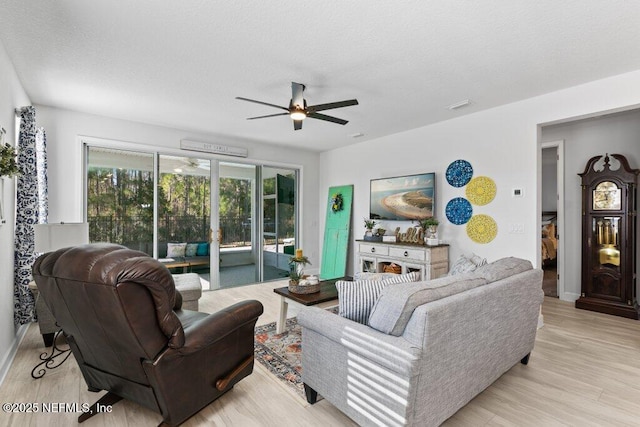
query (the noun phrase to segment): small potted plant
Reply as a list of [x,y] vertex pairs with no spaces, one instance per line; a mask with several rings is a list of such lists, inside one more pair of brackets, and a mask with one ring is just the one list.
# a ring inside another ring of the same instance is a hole
[[320,285],[316,279],[313,284],[304,274],[304,267],[311,264],[307,257],[303,255],[302,249],[297,249],[294,257],[291,257],[289,263],[290,270],[289,279],[289,291],[293,293],[302,294],[314,293],[319,291]]
[[4,145],[0,144],[0,177],[11,177],[19,174],[19,169],[16,160],[16,156],[17,156],[15,148],[6,142]]
[[439,221],[434,217],[429,217],[424,219],[420,220],[420,225],[425,233],[425,243],[429,245],[438,245],[437,232],[437,226],[439,225]]
[[381,237],[376,235],[375,237],[373,234],[373,230],[377,223],[378,222],[372,219],[364,218],[364,226],[366,230],[364,237],[364,240],[371,241],[381,241]]

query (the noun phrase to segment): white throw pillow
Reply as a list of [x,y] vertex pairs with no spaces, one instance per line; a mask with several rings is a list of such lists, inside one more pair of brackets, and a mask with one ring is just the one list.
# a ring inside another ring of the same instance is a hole
[[458,258],[454,263],[451,268],[448,275],[451,276],[464,273],[475,271],[477,267],[483,266],[487,264],[486,258],[482,258],[478,255],[472,254],[469,256],[462,254]]
[[461,274],[474,271],[478,267],[475,263],[464,255],[460,255],[454,263],[451,268],[449,272],[449,276]]
[[185,257],[185,255],[187,243],[168,243],[167,246],[167,257],[171,258],[174,257]]
[[391,284],[396,284],[414,282],[420,279],[419,271],[406,274],[402,275],[395,274],[391,277],[380,280],[337,281],[335,285],[338,292],[339,306],[339,315],[362,324],[367,324],[370,313],[380,294],[385,287]]

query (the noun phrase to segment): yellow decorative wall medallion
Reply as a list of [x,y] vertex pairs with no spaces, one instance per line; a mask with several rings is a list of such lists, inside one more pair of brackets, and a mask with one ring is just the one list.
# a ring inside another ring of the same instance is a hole
[[485,205],[492,201],[496,194],[496,184],[491,178],[484,176],[479,176],[472,179],[468,184],[465,189],[467,199],[474,205]]
[[497,224],[493,218],[484,214],[473,215],[466,226],[468,236],[476,243],[486,244],[493,240],[497,234]]

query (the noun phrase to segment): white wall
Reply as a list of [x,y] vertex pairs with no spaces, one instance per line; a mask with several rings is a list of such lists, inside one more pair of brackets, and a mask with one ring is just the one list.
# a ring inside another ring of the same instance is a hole
[[[215,135],[202,134],[181,130],[103,117],[37,105],[36,110],[38,125],[45,127],[47,134],[49,169],[49,222],[65,222],[81,221],[83,217],[83,202],[82,151],[78,136],[87,136],[154,146],[169,149],[178,149],[182,138],[247,148],[249,153],[248,161],[259,162],[271,165],[297,165],[301,167],[301,200],[302,204],[301,223],[301,234],[302,246],[315,266],[319,262],[318,226],[319,216],[318,173],[319,154],[310,151],[270,146],[250,141],[242,141],[226,139]],[[219,156],[223,161],[242,162],[240,158]]]
[[566,246],[564,271],[566,292],[576,293],[575,298],[580,291],[581,269],[581,250],[582,228],[581,208],[582,200],[579,173],[583,173],[587,162],[593,156],[615,153],[624,155],[632,168],[640,168],[640,110],[635,110],[561,124],[542,127],[542,142],[553,141],[563,139],[565,150],[564,162],[565,228],[564,241]]
[[[539,191],[539,149],[540,125],[557,121],[640,104],[640,70],[571,88],[378,139],[326,152],[321,155],[320,176],[320,195],[322,204],[329,186],[354,184],[354,239],[363,235],[362,218],[368,215],[369,191],[369,179],[432,171],[437,173],[437,217],[442,221],[439,230],[440,238],[450,242],[450,259],[454,260],[461,253],[474,252],[490,260],[508,256],[524,257],[538,266],[540,261],[539,213],[541,205]],[[485,175],[494,179],[497,185],[497,195],[494,201],[486,206],[474,207],[474,213],[484,213],[492,216],[498,223],[498,237],[488,244],[476,244],[467,237],[465,227],[448,223],[444,214],[445,205],[451,198],[464,195],[464,190],[451,187],[446,182],[445,171],[450,162],[457,159],[467,159],[474,168],[474,175]],[[508,234],[509,224],[524,224],[524,234]],[[575,280],[566,284],[567,292],[578,293],[580,284]],[[524,188],[524,197],[518,199],[511,196],[512,188]],[[354,270],[355,253],[351,249],[350,273]],[[325,225],[322,217],[320,231]],[[396,223],[386,227],[393,229]],[[403,223],[405,229],[409,223]]]
[[[3,375],[12,352],[17,347],[16,330],[14,326],[13,289],[14,280],[13,273],[14,258],[15,188],[15,178],[3,178],[0,183],[3,188],[0,192],[3,196],[2,201],[6,221],[5,225],[0,225],[0,379]],[[30,105],[30,101],[23,88],[16,74],[14,67],[7,55],[2,43],[0,41],[0,126],[4,127],[7,132],[5,141],[14,144],[17,130],[15,128],[15,108]]]

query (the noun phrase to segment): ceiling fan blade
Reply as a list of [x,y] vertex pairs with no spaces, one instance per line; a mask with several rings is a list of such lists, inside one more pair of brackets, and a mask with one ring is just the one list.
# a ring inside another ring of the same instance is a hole
[[253,117],[247,118],[247,120],[251,120],[265,118],[289,115],[289,113],[287,112],[285,113],[280,113],[268,115]]
[[343,125],[347,124],[349,122],[346,120],[342,119],[314,112],[315,113],[308,113],[307,117],[331,122]]
[[312,112],[325,110],[345,107],[354,105],[358,105],[358,101],[355,99],[351,99],[353,100],[348,100],[337,102],[322,104],[314,105],[307,108],[308,111]]
[[293,120],[294,124],[294,130],[298,130],[302,129],[302,124],[303,120]]
[[303,94],[305,87],[303,84],[292,82],[292,98],[291,100],[292,106],[297,106],[304,109],[305,105]]
[[250,102],[259,104],[273,107],[287,111],[289,111],[287,108],[273,104],[268,103],[260,101],[250,99],[242,97],[236,97],[236,99]]

